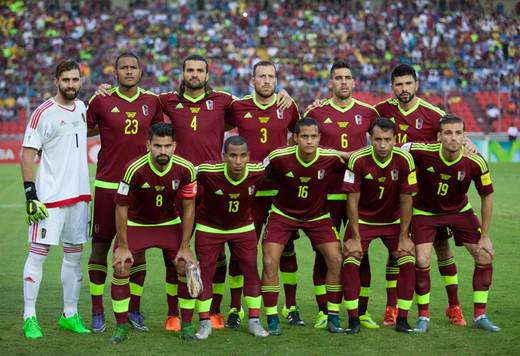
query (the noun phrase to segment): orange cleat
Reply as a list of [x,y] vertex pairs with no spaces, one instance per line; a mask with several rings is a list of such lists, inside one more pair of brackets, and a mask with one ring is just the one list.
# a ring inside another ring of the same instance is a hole
[[225,321],[223,316],[219,313],[217,314],[211,314],[210,316],[211,324],[213,329],[221,329],[225,328]]
[[385,311],[383,323],[384,326],[395,326],[397,317],[397,308],[392,306],[387,306]]
[[451,324],[456,325],[462,326],[466,326],[467,324],[464,318],[460,305],[455,305],[447,307],[445,313],[448,318],[449,316],[450,322]]
[[179,332],[181,329],[180,320],[178,316],[168,316],[165,322],[164,328],[168,331],[172,331]]

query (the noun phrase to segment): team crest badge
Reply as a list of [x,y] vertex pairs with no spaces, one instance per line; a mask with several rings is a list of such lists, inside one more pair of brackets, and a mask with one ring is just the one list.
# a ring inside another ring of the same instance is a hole
[[423,125],[423,119],[419,118],[417,118],[416,121],[416,128],[418,129],[422,129]]
[[144,116],[148,116],[149,112],[149,110],[148,105],[143,105],[142,107],[142,111]]
[[281,109],[277,109],[277,118],[281,120],[283,119],[283,110]]
[[362,123],[362,115],[357,114],[357,115],[354,116],[356,124],[359,125],[363,124]]
[[213,110],[214,105],[213,100],[208,100],[207,99],[206,104],[207,109],[211,111],[212,110]]
[[254,195],[255,191],[255,185],[250,186],[248,188],[248,192],[250,196],[253,195]]
[[325,175],[325,171],[324,169],[320,169],[317,173],[317,179],[319,180],[323,180]]
[[173,190],[177,190],[178,189],[180,185],[180,181],[176,179],[177,180],[172,180],[172,188]]
[[393,181],[397,181],[399,176],[399,173],[397,169],[393,169],[391,172],[391,178]]
[[457,173],[457,180],[459,181],[463,181],[465,177],[465,171],[463,170],[459,171]]

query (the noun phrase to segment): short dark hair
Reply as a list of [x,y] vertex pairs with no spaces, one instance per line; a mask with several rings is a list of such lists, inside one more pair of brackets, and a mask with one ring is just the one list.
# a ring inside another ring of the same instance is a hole
[[349,65],[346,61],[340,60],[336,60],[333,64],[330,70],[330,78],[334,77],[333,76],[333,72],[337,69],[345,68],[350,70],[351,69]]
[[227,153],[229,148],[229,145],[239,146],[244,145],[246,145],[247,148],[247,142],[244,137],[243,137],[239,135],[232,135],[234,136],[230,136],[225,140],[224,145],[224,153]]
[[465,126],[464,121],[463,119],[455,115],[451,114],[445,114],[440,120],[438,126],[438,132],[441,132],[442,130],[442,126],[448,124],[458,123],[462,123],[464,129]]
[[206,71],[207,72],[209,72],[209,68],[208,61],[202,56],[197,54],[193,54],[188,56],[183,60],[182,69],[184,72],[186,65],[187,60],[188,61],[201,61],[205,63]]
[[58,80],[63,72],[72,70],[76,69],[81,73],[79,64],[75,61],[71,60],[64,60],[60,62],[59,62],[55,70],[55,78]]
[[402,63],[394,67],[394,68],[391,73],[391,82],[393,83],[395,78],[407,75],[411,75],[413,77],[414,81],[417,81],[417,75],[415,70],[411,65]]
[[383,117],[380,117],[375,119],[371,126],[369,130],[370,135],[372,135],[374,127],[378,127],[384,131],[392,130],[394,134],[396,134],[397,128],[395,122],[387,118]]
[[253,77],[256,73],[256,71],[257,67],[262,66],[272,66],[275,70],[275,76],[277,73],[277,69],[275,64],[274,63],[274,62],[266,60],[262,60],[258,62],[253,66]]
[[295,134],[299,134],[301,130],[301,127],[306,126],[315,126],[318,128],[318,132],[320,132],[320,128],[318,123],[319,122],[314,119],[309,117],[305,117],[297,121],[294,128],[294,132]]
[[160,122],[161,123],[156,123],[151,126],[150,127],[148,131],[148,140],[150,141],[152,140],[154,136],[161,137],[165,137],[170,136],[174,141],[175,139],[175,131],[172,125],[168,123]]
[[132,58],[136,59],[137,62],[139,67],[140,67],[140,60],[138,56],[135,53],[131,52],[123,52],[116,58],[115,63],[115,68],[117,69],[120,59],[125,58]]

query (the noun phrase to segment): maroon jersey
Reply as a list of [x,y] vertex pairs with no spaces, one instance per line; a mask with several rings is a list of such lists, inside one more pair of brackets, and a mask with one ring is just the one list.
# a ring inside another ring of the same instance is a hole
[[254,199],[257,188],[265,176],[265,169],[261,163],[255,164],[247,163],[245,176],[242,179],[235,181],[227,175],[226,167],[226,163],[213,164],[205,163],[198,166],[197,173],[197,184],[201,187],[202,195],[200,204],[197,210],[197,223],[221,230],[229,230],[251,225],[253,222],[250,209]]
[[375,156],[373,147],[369,146],[352,154],[348,163],[348,168],[345,173],[343,183],[343,190],[348,193],[361,193],[358,207],[359,217],[359,223],[379,225],[384,224],[399,223],[400,213],[400,195],[417,193],[417,185],[414,161],[409,153],[396,147],[392,151],[390,159],[385,162],[379,162]]
[[413,141],[432,142],[437,141],[437,136],[438,124],[441,118],[445,115],[444,111],[420,98],[418,100],[415,106],[406,111],[401,108],[398,99],[391,98],[379,103],[375,107],[381,117],[385,117],[394,120],[397,125],[397,143],[402,144]]
[[414,214],[429,215],[433,214],[454,213],[464,212],[470,210],[471,206],[468,200],[467,193],[472,180],[475,182],[476,189],[480,195],[484,196],[493,193],[493,188],[488,166],[485,160],[475,153],[465,157],[462,152],[456,160],[449,162],[442,155],[442,147],[440,143],[434,144],[411,143],[402,147],[410,150],[416,165],[419,192],[414,198]]
[[158,171],[153,165],[150,154],[148,153],[127,164],[115,197],[115,204],[123,206],[129,206],[128,215],[129,221],[139,224],[159,224],[169,222],[178,218],[178,212],[175,203],[178,193],[183,200],[195,198],[197,189],[195,169],[192,164],[179,156],[173,155],[168,165],[164,171]]
[[228,118],[230,125],[236,126],[238,130],[238,134],[246,139],[250,153],[251,160],[256,161],[262,161],[272,151],[277,148],[287,145],[288,132],[293,132],[295,124],[300,118],[296,104],[285,110],[280,109],[276,104],[277,96],[275,95],[271,103],[264,105],[258,103],[254,95],[249,95],[241,99],[236,100],[232,103]]
[[279,192],[275,199],[272,207],[273,211],[290,219],[307,221],[312,220],[317,220],[328,217],[329,213],[326,201],[326,192],[329,177],[345,170],[345,163],[341,156],[336,151],[319,147],[316,156],[311,162],[305,163],[298,155],[298,146],[290,146],[290,147],[278,149],[271,152],[265,162],[269,177],[279,184]]
[[210,93],[204,94],[197,98],[193,98],[185,94],[181,95],[176,92],[163,93],[159,95],[164,113],[169,117],[176,132],[176,140],[177,144],[176,153],[193,163],[196,166],[205,161],[220,161],[224,136],[226,112],[229,108],[234,98],[228,93],[217,91],[211,91]]
[[88,129],[98,127],[101,141],[101,147],[98,156],[96,180],[113,183],[119,182],[125,165],[129,161],[146,152],[146,144],[148,136],[148,128],[155,123],[163,121],[163,115],[160,103],[157,95],[139,88],[135,96],[130,98],[121,93],[117,87],[110,90],[111,96],[94,95],[90,101],[87,112],[87,121]]

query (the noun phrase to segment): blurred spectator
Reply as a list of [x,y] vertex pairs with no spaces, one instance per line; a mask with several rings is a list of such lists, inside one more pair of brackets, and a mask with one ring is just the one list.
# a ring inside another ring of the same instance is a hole
[[507,132],[509,141],[512,142],[516,141],[518,134],[518,129],[516,125],[512,122],[509,127]]
[[491,103],[487,105],[486,114],[488,119],[488,123],[492,124],[492,123],[500,117],[500,109],[493,104]]

